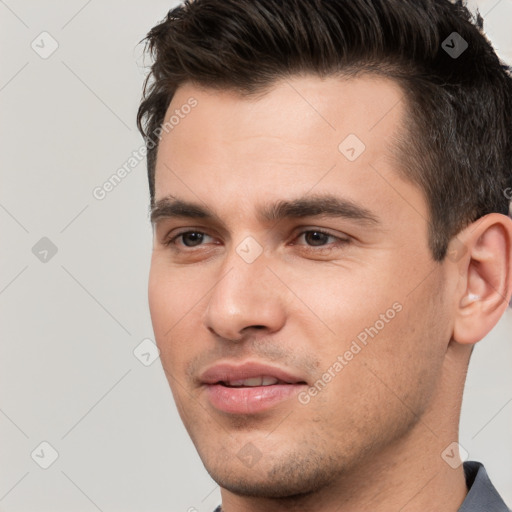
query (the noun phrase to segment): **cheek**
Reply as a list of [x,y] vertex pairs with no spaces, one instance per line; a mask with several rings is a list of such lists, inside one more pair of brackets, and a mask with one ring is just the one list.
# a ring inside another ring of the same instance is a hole
[[148,299],[151,318],[154,332],[158,343],[162,338],[167,330],[172,327],[173,318],[170,317],[169,312],[175,311],[173,305],[175,298],[170,289],[170,280],[166,279],[165,273],[159,268],[159,264],[155,262],[153,257],[150,271],[148,287]]
[[[309,278],[300,277],[296,280],[291,280],[294,284],[294,289],[301,302],[296,304],[305,312],[295,318],[304,323],[309,322],[309,330],[317,328],[311,340],[317,343],[326,335],[331,339],[331,343],[318,343],[323,348],[331,348],[335,354],[342,353],[345,346],[358,337],[363,341],[371,336],[366,331],[376,324],[379,333],[386,331],[399,315],[402,293],[393,285],[388,285],[383,279],[377,280],[370,269],[355,265],[350,268],[328,268],[311,274]],[[385,276],[389,274],[389,270],[382,270],[378,275]],[[383,321],[380,315],[384,315]]]
[[172,333],[175,327],[186,316],[200,299],[201,295],[200,283],[196,277],[178,269],[172,269],[167,263],[163,254],[155,253],[153,257],[149,276],[148,291],[149,308],[156,336],[161,338],[168,333]]
[[309,351],[314,351],[320,363],[318,378],[328,371],[336,375],[332,389],[342,387],[347,396],[360,395],[360,386],[364,385],[373,388],[392,387],[397,393],[407,395],[416,385],[420,394],[426,393],[418,388],[434,380],[440,368],[447,329],[442,296],[443,290],[442,276],[432,273],[415,292],[411,293],[415,283],[421,280],[418,272],[397,280],[398,270],[391,265],[379,267],[379,272],[370,269],[348,272],[338,269],[338,277],[331,269],[330,278],[324,279],[318,272],[314,279],[302,279],[295,292],[307,306],[301,316],[294,316]]
[[190,309],[189,300],[184,293],[192,287],[182,287],[162,261],[154,257],[152,263],[149,277],[148,292],[148,299],[151,318],[156,342],[161,354],[161,361],[167,369],[171,362],[175,363],[177,354],[173,353],[176,344],[172,342],[177,338],[177,333],[187,317],[187,313]]
[[[368,345],[362,352],[365,369],[372,387],[383,397],[395,404],[397,411],[407,414],[408,409],[420,416],[432,397],[441,373],[446,346],[449,339],[446,328],[448,319],[443,301],[443,284],[432,277],[430,281],[422,284],[423,288],[414,293],[404,293],[399,300],[402,309],[373,338],[368,338]],[[380,327],[374,322],[374,327]]]

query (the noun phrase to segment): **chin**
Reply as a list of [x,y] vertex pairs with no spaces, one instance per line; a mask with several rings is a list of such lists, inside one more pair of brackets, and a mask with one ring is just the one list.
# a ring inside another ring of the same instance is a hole
[[276,499],[281,498],[303,498],[308,495],[316,492],[332,483],[334,474],[333,467],[333,461],[326,458],[321,458],[316,454],[311,453],[306,455],[288,457],[284,460],[265,461],[265,456],[251,467],[246,467],[235,457],[228,461],[218,462],[214,465],[205,464],[206,469],[215,482],[221,487],[239,496]]

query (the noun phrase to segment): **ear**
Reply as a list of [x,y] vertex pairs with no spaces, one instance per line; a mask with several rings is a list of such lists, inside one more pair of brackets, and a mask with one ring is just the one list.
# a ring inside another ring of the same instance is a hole
[[479,219],[460,232],[450,243],[447,256],[460,255],[459,259],[455,262],[458,268],[459,276],[457,291],[454,298],[455,314],[452,338],[457,342],[463,344],[474,344],[487,335],[496,324],[508,306],[512,292],[512,219],[502,214],[492,213]]

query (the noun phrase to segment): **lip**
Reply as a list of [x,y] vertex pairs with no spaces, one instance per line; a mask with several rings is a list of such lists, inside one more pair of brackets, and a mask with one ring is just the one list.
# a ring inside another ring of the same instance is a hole
[[274,377],[280,381],[289,384],[295,384],[301,382],[305,382],[303,378],[280,368],[274,366],[253,362],[247,362],[239,365],[227,363],[217,364],[209,368],[201,374],[200,381],[204,384],[215,384],[224,381],[230,381],[246,379],[263,376],[267,376]]
[[[219,411],[232,414],[253,414],[265,411],[275,407],[299,393],[301,389],[307,385],[303,378],[283,369],[274,366],[253,362],[249,362],[237,365],[227,363],[214,365],[202,373],[200,377],[201,384],[205,386],[208,399],[211,405]],[[220,383],[225,382],[253,378],[262,376],[278,378],[278,383],[266,386],[240,387],[229,387]]]

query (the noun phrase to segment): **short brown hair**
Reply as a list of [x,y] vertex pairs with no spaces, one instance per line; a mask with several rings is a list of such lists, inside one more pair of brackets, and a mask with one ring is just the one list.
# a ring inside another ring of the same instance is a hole
[[[490,212],[509,214],[509,200],[505,191],[512,188],[512,78],[483,34],[481,16],[473,17],[462,1],[434,0],[188,0],[171,10],[163,21],[151,29],[145,40],[154,61],[144,86],[143,98],[138,111],[137,124],[146,141],[150,200],[154,202],[155,163],[158,147],[155,132],[162,125],[166,111],[178,87],[187,82],[215,89],[231,89],[247,95],[264,91],[279,79],[299,74],[348,75],[364,72],[376,73],[396,80],[402,88],[408,105],[407,136],[398,146],[402,162],[402,174],[422,189],[429,205],[429,243],[435,260],[440,261],[445,257],[449,240],[468,224]],[[446,48],[454,47],[453,36],[468,46],[460,55],[451,54]]]

